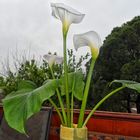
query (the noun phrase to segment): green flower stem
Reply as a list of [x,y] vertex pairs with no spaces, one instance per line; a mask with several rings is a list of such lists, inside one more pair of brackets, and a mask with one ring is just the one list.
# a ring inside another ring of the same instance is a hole
[[71,127],[73,127],[73,112],[74,100],[74,93],[72,91],[71,98]]
[[66,101],[67,115],[67,126],[70,127],[71,125],[71,123],[70,120],[71,122],[70,117],[70,102],[68,88],[68,75],[67,60],[67,47],[66,42],[67,38],[68,28],[65,28],[64,24],[63,26],[63,48],[64,62],[64,73],[65,87]]
[[100,106],[103,102],[117,92],[123,89],[124,88],[126,87],[123,86],[121,87],[120,87],[114,90],[105,96],[102,100],[98,102],[89,114],[86,119],[85,122],[84,122],[82,127],[84,127],[87,123],[93,114]]
[[73,114],[74,102],[74,92],[75,80],[75,75],[74,77],[72,89],[71,100],[71,127],[73,127]]
[[76,127],[81,128],[82,127],[84,119],[84,115],[87,101],[88,94],[89,90],[90,84],[91,79],[94,66],[95,62],[94,58],[93,60],[92,58],[90,68],[88,73],[87,80],[84,92],[82,103],[80,111],[80,113],[78,121],[78,126]]
[[58,108],[55,103],[54,103],[52,99],[48,99],[49,101],[54,107],[60,118],[62,125],[64,125],[64,122],[61,114]]
[[[64,123],[67,124],[67,120],[66,113],[64,107],[64,106],[60,93],[58,89],[56,89],[57,94],[60,106],[61,107],[64,120]],[[52,77],[53,77],[54,80],[55,78],[52,68],[50,67]]]

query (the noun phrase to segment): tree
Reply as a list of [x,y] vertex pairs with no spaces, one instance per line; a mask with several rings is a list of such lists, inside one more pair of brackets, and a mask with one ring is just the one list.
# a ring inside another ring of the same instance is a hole
[[[14,73],[8,66],[7,75],[5,79],[2,75],[0,78],[0,87],[5,87],[4,89],[6,94],[8,94],[12,92],[12,91],[16,91],[17,89],[18,82],[21,80],[30,80],[34,82],[38,87],[42,85],[45,81],[52,78],[50,70],[48,63],[45,59],[42,59],[42,61],[40,65],[38,65],[37,61],[34,59],[30,59],[32,60],[24,60],[23,62],[19,62],[19,59],[18,62],[19,65],[16,71]],[[72,48],[71,50],[68,50],[68,71],[71,72],[75,71],[76,70],[82,70],[82,64],[84,60],[88,59],[89,54],[88,53],[84,56],[81,56],[77,62],[73,53],[73,52]],[[62,70],[63,64],[56,64],[52,66],[54,67],[53,68],[54,74],[56,78],[60,78],[60,77]],[[57,53],[54,53],[54,55],[57,55]],[[16,64],[16,62],[13,63]],[[50,52],[49,54],[51,54]]]
[[[110,35],[107,36],[100,50],[100,54],[97,61],[95,65],[95,69],[93,75],[93,82],[91,85],[91,90],[92,102],[96,103],[110,91],[111,91],[113,87],[108,86],[111,81],[115,79],[124,79],[122,75],[123,72],[124,74],[124,70],[122,70],[125,64],[129,63],[132,61],[136,61],[140,59],[140,16],[136,17],[135,18],[119,27],[114,28]],[[116,95],[109,100],[104,103],[100,109],[104,110],[119,111],[129,111],[127,107],[127,102],[126,95],[129,98],[128,94],[125,92],[129,92],[127,91],[122,91],[126,94],[121,93]],[[129,76],[132,74],[128,75],[127,75],[126,79],[133,80]],[[134,78],[137,74],[136,71],[134,76]],[[131,93],[130,89],[129,93]],[[138,81],[138,79],[135,80]]]
[[[134,81],[140,82],[140,59],[138,60],[134,60],[128,63],[124,64],[122,68],[121,69],[121,79],[130,79]],[[137,111],[137,113],[140,113],[140,95],[135,94],[135,92],[131,90],[131,93],[130,90],[128,90],[128,97],[126,97],[127,101],[127,106],[129,111],[131,112],[131,110],[129,110],[131,106],[131,103],[136,103]]]

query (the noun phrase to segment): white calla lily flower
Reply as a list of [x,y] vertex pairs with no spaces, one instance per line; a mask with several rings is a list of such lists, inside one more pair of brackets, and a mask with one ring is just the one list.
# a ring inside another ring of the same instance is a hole
[[52,67],[53,64],[62,64],[63,62],[63,57],[62,57],[55,55],[54,55],[47,54],[43,56],[45,60],[46,59],[48,61],[49,67]]
[[65,28],[67,28],[64,30],[68,30],[69,26],[73,23],[80,23],[84,17],[86,15],[84,14],[83,14],[72,8],[64,4],[60,3],[51,3],[52,11],[52,16],[53,16],[58,19],[60,19],[64,27]]
[[74,35],[73,40],[75,49],[78,50],[78,48],[85,46],[86,46],[90,47],[93,60],[94,59],[96,59],[98,57],[99,53],[99,49],[101,45],[101,40],[99,35],[94,31],[90,31],[82,34],[78,34]]

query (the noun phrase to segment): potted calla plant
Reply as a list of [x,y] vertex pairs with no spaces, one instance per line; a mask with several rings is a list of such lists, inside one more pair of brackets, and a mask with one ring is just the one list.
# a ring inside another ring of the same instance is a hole
[[[77,24],[81,22],[85,15],[75,10],[70,7],[63,4],[57,3],[51,3],[52,11],[52,16],[58,19],[62,22],[63,44],[63,58],[59,57],[55,55],[44,55],[44,57],[48,62],[51,72],[53,79],[48,80],[44,82],[42,86],[38,88],[33,82],[29,81],[21,81],[18,86],[18,90],[14,91],[3,99],[3,105],[5,117],[10,127],[11,127],[24,134],[28,134],[25,130],[25,123],[31,116],[40,111],[42,104],[45,100],[49,100],[49,102],[53,105],[57,112],[59,116],[61,121],[60,132],[60,140],[87,140],[87,130],[86,125],[88,121],[93,114],[103,102],[114,94],[121,90],[125,88],[129,88],[140,92],[140,84],[134,81],[120,80],[116,80],[112,81],[110,85],[115,82],[120,83],[121,86],[115,89],[109,93],[100,101],[94,107],[86,118],[84,118],[84,113],[86,108],[87,100],[92,74],[94,69],[94,65],[99,54],[99,48],[101,45],[101,40],[98,34],[94,31],[90,31],[82,34],[78,34],[74,35],[73,40],[75,49],[78,50],[80,47],[87,46],[91,49],[91,62],[89,70],[85,84],[83,80],[84,79],[82,71],[76,71],[68,74],[67,57],[67,37],[70,26],[73,23]],[[76,98],[82,102],[78,121],[75,125],[73,121],[74,98]],[[63,63],[63,70],[62,75],[60,79],[56,79],[53,71],[53,66],[56,62],[58,64]],[[58,107],[52,98],[56,94],[59,102],[59,106]],[[66,101],[65,106],[61,96],[64,96]],[[61,108],[61,111],[58,109]]]

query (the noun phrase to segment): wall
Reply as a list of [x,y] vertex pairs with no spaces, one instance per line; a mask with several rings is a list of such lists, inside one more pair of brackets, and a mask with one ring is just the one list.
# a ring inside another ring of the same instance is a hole
[[[89,140],[140,140],[140,115],[135,114],[123,113],[119,113],[107,112],[97,111],[93,117],[90,120],[87,125],[89,132]],[[51,123],[50,135],[50,139],[53,140],[59,140],[59,131],[60,121],[56,112],[54,110]],[[77,122],[77,120],[79,112],[78,110],[75,110],[75,114],[74,121]],[[90,111],[87,111],[85,114],[86,117],[89,112]]]

